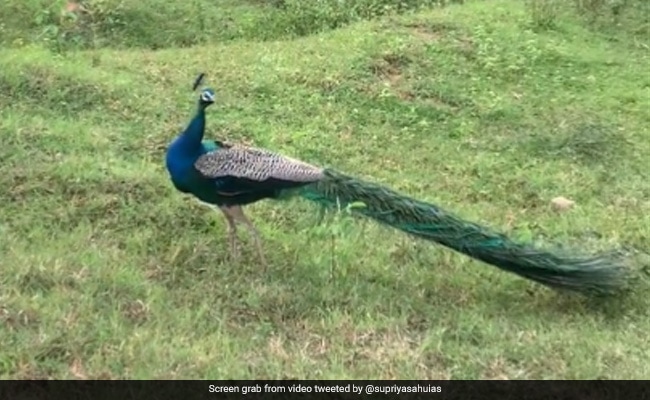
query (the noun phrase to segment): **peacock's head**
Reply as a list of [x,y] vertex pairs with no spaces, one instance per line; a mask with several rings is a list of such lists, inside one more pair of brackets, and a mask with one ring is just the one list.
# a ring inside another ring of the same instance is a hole
[[199,105],[203,107],[207,107],[215,102],[215,94],[214,90],[208,88],[201,91],[199,99]]

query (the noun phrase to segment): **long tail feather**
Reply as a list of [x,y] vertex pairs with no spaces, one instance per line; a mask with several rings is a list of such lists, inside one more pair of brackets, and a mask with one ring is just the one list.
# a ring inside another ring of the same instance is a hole
[[476,224],[466,221],[443,210],[434,205],[407,197],[382,186],[357,179],[332,170],[326,170],[324,179],[317,183],[306,187],[301,192],[302,197],[325,206],[333,207],[362,201],[365,207],[353,208],[354,212],[423,239],[430,240],[499,268],[555,289],[564,289],[587,294],[608,295],[620,292],[628,286],[628,269],[613,255],[606,254],[588,257],[565,256],[538,249],[531,245],[517,243],[502,234]]

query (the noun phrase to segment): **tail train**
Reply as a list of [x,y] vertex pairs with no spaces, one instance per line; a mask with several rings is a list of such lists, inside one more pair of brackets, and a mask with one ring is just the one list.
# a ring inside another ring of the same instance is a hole
[[301,197],[327,207],[362,202],[365,206],[352,208],[353,212],[420,238],[435,242],[496,267],[555,289],[561,289],[593,295],[613,295],[628,288],[629,276],[627,268],[612,255],[601,255],[588,257],[566,256],[557,254],[526,244],[517,243],[506,236],[474,223],[466,221],[443,210],[432,204],[416,200],[376,184],[360,180],[327,168],[323,171],[324,179],[302,188],[300,193]]

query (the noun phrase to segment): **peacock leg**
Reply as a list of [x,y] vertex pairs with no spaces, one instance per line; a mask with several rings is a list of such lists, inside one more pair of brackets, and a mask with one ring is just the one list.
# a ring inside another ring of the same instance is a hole
[[227,209],[231,216],[245,224],[250,231],[254,242],[255,242],[256,249],[261,262],[266,269],[267,264],[262,245],[261,237],[258,231],[252,222],[248,219],[244,213],[243,209],[239,206],[232,206]]
[[239,257],[239,249],[237,235],[237,231],[236,218],[230,214],[230,207],[218,207],[223,213],[227,221],[228,225],[228,237],[231,256],[232,260],[237,260]]

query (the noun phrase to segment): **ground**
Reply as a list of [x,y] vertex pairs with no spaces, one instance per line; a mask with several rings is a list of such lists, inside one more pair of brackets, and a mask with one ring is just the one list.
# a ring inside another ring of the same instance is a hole
[[[552,24],[542,24],[521,1],[475,1],[351,23],[311,34],[259,39],[242,35],[177,47],[147,48],[98,45],[72,50],[4,25],[11,40],[0,53],[0,337],[0,378],[112,378],[205,379],[234,378],[631,379],[650,378],[649,318],[650,292],[642,280],[633,296],[605,301],[558,293],[450,251],[341,214],[317,226],[317,209],[305,201],[267,202],[248,207],[264,238],[270,268],[261,270],[251,244],[238,264],[229,260],[224,218],[174,190],[164,168],[165,147],[190,119],[198,95],[190,91],[193,79],[204,70],[218,100],[208,111],[208,135],[262,146],[318,165],[331,166],[430,202],[516,238],[592,252],[623,246],[647,251],[650,235],[650,188],[648,184],[650,79],[647,36],[623,28],[601,29],[568,13],[555,16]],[[550,204],[557,195],[576,201],[572,209],[557,213]],[[237,14],[244,19],[260,6],[252,2]]]

